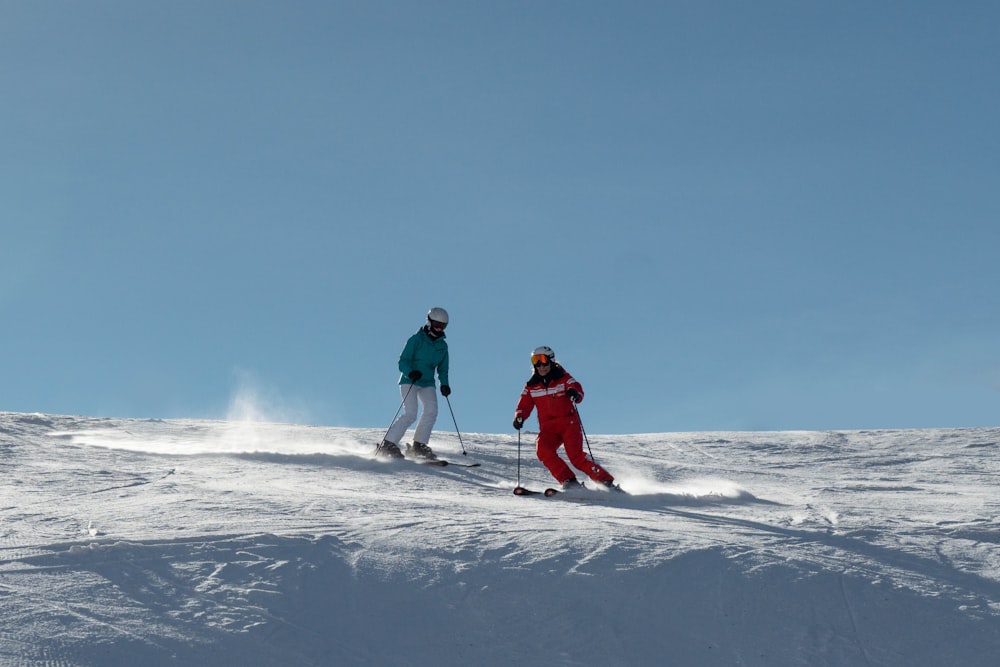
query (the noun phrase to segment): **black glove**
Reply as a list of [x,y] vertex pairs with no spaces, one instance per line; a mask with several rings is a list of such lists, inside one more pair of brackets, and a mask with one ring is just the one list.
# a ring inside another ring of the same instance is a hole
[[578,403],[582,397],[579,392],[573,388],[569,388],[567,391],[567,395],[570,400],[574,403]]
[[412,381],[418,381],[422,376],[422,372],[418,370],[413,370],[408,374],[408,378]]
[[449,385],[441,385],[440,387],[440,391],[442,395],[442,396],[447,397],[451,394],[451,389]]
[[516,430],[520,430],[523,426],[524,421],[522,418],[518,417],[513,420],[513,426]]

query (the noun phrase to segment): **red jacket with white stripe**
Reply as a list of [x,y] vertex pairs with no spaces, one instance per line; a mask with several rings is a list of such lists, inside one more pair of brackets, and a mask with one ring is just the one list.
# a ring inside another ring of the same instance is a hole
[[544,429],[547,423],[562,422],[575,416],[575,407],[566,392],[571,388],[579,393],[579,402],[583,397],[582,385],[557,363],[553,362],[551,369],[544,378],[535,372],[525,385],[517,405],[515,416],[525,420],[531,415],[533,409],[537,408],[540,428]]

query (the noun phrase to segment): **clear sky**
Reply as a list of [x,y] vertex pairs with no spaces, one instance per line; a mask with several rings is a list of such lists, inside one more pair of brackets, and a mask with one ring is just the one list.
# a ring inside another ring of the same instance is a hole
[[[234,403],[250,402],[267,418],[335,426],[387,427],[399,403],[397,357],[432,305],[450,311],[451,406],[461,431],[507,432],[534,346],[548,344],[588,392],[580,411],[588,433],[740,429],[848,429],[1000,425],[1000,38],[1000,4],[991,2],[467,1],[0,1],[0,410],[131,417],[225,417]],[[437,426],[454,430],[444,401]]]

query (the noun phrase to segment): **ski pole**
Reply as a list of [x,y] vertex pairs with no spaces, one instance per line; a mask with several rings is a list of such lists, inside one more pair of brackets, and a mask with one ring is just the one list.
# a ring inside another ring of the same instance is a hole
[[378,447],[385,439],[392,426],[406,402],[409,395],[412,390],[414,385],[410,384],[408,389],[395,413],[395,414],[390,423],[390,427],[388,428],[380,442],[376,444],[376,452],[378,451]]
[[462,450],[462,455],[467,457],[467,453],[464,446],[459,428],[458,427],[452,407],[448,396],[445,396],[455,427],[456,432],[458,436]]
[[520,481],[521,459],[521,432],[519,428],[517,431],[517,480],[516,489],[521,487]]
[[571,401],[580,426],[581,431],[583,435],[591,460],[596,463],[591,448],[587,435],[582,423],[582,419],[580,416],[579,411],[575,402]]

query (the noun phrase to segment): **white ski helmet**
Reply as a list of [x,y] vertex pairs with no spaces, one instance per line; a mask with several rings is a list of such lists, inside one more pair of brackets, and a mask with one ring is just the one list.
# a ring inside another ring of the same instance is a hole
[[555,356],[554,352],[549,346],[539,346],[534,349],[532,353],[532,364],[535,365],[540,357],[544,356],[550,361],[555,361]]
[[447,311],[440,307],[432,307],[427,314],[427,320],[430,321],[438,322],[444,325],[448,325],[449,317]]

